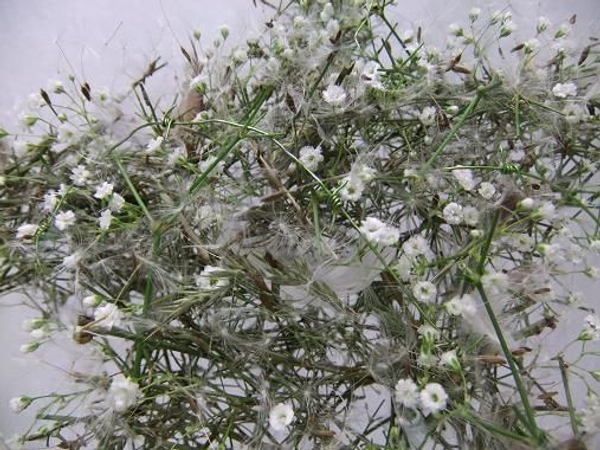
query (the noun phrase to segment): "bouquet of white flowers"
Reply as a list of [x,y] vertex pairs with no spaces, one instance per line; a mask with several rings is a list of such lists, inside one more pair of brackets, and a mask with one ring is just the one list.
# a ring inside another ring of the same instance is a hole
[[[571,289],[574,274],[597,275],[590,258],[600,247],[596,166],[600,141],[600,60],[596,40],[573,52],[566,44],[570,24],[554,29],[541,19],[528,41],[512,42],[513,21],[507,11],[484,19],[476,8],[453,31],[445,51],[423,43],[420,30],[401,30],[389,17],[390,1],[292,0],[275,7],[262,35],[236,48],[227,48],[228,29],[206,50],[198,39],[181,51],[191,67],[189,90],[170,106],[154,100],[145,82],[161,67],[156,60],[123,97],[101,90],[75,76],[41,90],[31,111],[21,117],[28,135],[1,131],[0,286],[3,292],[22,292],[40,316],[27,324],[33,338],[22,350],[31,353],[47,342],[68,337],[93,354],[97,365],[70,369],[73,391],[13,399],[13,410],[38,407],[37,421],[20,439],[71,449],[326,448],[486,448],[490,449],[543,448],[556,444],[556,428],[574,445],[582,445],[599,425],[600,407],[588,361],[599,354],[588,343],[600,340],[600,319],[586,300]],[[582,320],[574,337],[555,350],[542,345],[570,310]],[[575,383],[588,389],[587,407],[572,395]]]

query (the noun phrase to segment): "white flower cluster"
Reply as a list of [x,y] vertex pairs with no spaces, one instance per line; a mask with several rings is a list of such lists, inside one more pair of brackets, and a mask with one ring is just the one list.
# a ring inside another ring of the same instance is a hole
[[109,408],[118,413],[124,412],[126,411],[137,403],[138,399],[142,394],[138,384],[122,374],[119,374],[112,378],[112,380],[107,395],[106,401]]
[[394,245],[398,241],[400,233],[397,228],[386,224],[374,217],[367,217],[360,225],[359,230],[366,240],[373,244],[380,244],[386,246]]
[[399,405],[407,408],[414,409],[419,408],[425,417],[442,411],[446,409],[449,398],[444,388],[438,383],[428,383],[420,392],[416,383],[410,379],[400,379],[395,386],[395,399]]

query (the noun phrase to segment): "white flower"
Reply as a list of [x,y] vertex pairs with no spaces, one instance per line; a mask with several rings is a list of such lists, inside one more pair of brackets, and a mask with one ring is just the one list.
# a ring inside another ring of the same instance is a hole
[[600,341],[600,316],[589,314],[584,319],[584,327],[579,337],[580,340],[585,340]]
[[120,326],[122,319],[122,313],[116,305],[112,303],[104,303],[96,308],[94,312],[94,319],[101,327],[109,329]]
[[322,93],[322,95],[325,102],[334,106],[340,106],[346,101],[347,95],[344,89],[340,86],[334,84],[330,84]]
[[98,219],[100,229],[105,230],[109,230],[112,219],[112,213],[110,209],[107,209],[103,211]]
[[316,148],[310,146],[306,146],[301,148],[299,152],[299,159],[309,171],[314,171],[317,169],[319,164],[324,160],[321,150],[320,146]]
[[435,123],[436,113],[436,108],[431,106],[429,106],[424,108],[418,117],[419,121],[425,126],[429,126],[434,124]]
[[64,86],[62,82],[58,80],[48,80],[47,87],[48,90],[54,93],[59,94],[63,93],[64,91]]
[[17,414],[21,412],[27,408],[32,402],[33,400],[29,397],[25,396],[21,396],[21,397],[12,398],[9,403],[10,404],[10,408],[13,412]]
[[382,89],[383,86],[380,80],[379,70],[381,68],[378,62],[374,61],[369,61],[364,65],[362,69],[360,78],[362,82],[371,87],[375,89]]
[[224,270],[218,267],[207,265],[200,274],[196,279],[196,284],[201,290],[205,290],[210,291],[229,286],[229,280]]
[[35,224],[31,224],[28,223],[20,225],[17,229],[16,236],[17,239],[22,239],[32,237],[35,235],[39,227]]
[[283,430],[291,423],[294,418],[294,412],[292,406],[284,403],[280,403],[271,408],[269,415],[269,423],[272,428],[277,431]]
[[432,259],[434,255],[433,254],[426,239],[419,235],[415,235],[409,239],[402,245],[402,249],[405,255],[411,258],[415,258],[422,255],[428,260]]
[[136,404],[137,400],[141,395],[139,385],[120,373],[113,378],[107,394],[107,402],[110,408],[117,412],[124,412],[132,406]]
[[419,397],[418,386],[410,379],[400,379],[395,386],[395,396],[396,400],[399,404],[408,408],[414,408],[418,405]]
[[52,212],[56,206],[58,202],[57,192],[53,190],[49,190],[45,195],[44,193],[43,202],[43,210],[48,212]]
[[359,230],[369,242],[374,244],[391,245],[395,244],[398,241],[400,234],[398,229],[394,227],[386,225],[378,219],[373,217],[367,217],[361,224]]
[[471,191],[475,188],[476,184],[475,180],[473,178],[472,171],[468,169],[460,169],[452,171],[453,176],[454,176],[465,191]]
[[98,306],[101,302],[103,298],[99,295],[95,294],[87,296],[82,300],[82,304],[87,307],[94,308]]
[[60,230],[64,230],[69,227],[75,224],[76,218],[74,212],[70,210],[66,211],[57,213],[55,217],[55,226]]
[[442,216],[447,223],[453,225],[459,225],[462,221],[462,206],[454,202],[452,202],[445,206],[442,212]]
[[71,174],[70,178],[73,182],[73,184],[77,186],[81,186],[85,185],[88,179],[91,174],[89,170],[83,165],[79,165],[71,169]]
[[537,21],[536,28],[537,33],[541,33],[548,29],[550,25],[550,21],[546,17],[540,16]]
[[544,220],[551,221],[556,217],[556,209],[552,202],[547,201],[542,204],[536,211]]
[[473,22],[477,20],[481,13],[481,9],[476,7],[475,7],[471,9],[468,14],[469,19]]
[[123,197],[116,193],[113,193],[113,194],[110,201],[108,206],[111,211],[114,212],[120,212],[125,203],[125,201]]
[[482,182],[479,187],[478,192],[483,198],[487,200],[491,199],[494,195],[496,191],[494,185],[488,182]]
[[439,338],[441,334],[438,329],[429,324],[424,324],[418,327],[417,332],[423,339],[431,342],[435,342]]
[[518,207],[522,209],[529,210],[533,208],[535,204],[535,200],[529,197],[526,198],[522,200],[518,203]]
[[151,153],[159,149],[162,145],[165,139],[161,136],[156,137],[158,138],[152,139],[151,139],[147,145],[146,150],[147,153]]
[[465,294],[461,296],[455,296],[445,304],[445,306],[449,314],[458,316],[471,317],[475,315],[476,311],[476,305],[475,301],[472,296],[468,294]]
[[112,183],[107,182],[103,182],[102,184],[96,187],[96,190],[94,194],[94,197],[98,199],[103,199],[111,195],[114,187]]
[[432,413],[436,413],[445,409],[447,404],[448,396],[443,387],[437,383],[428,383],[424,389],[420,392],[420,406],[424,416],[428,416]]
[[571,82],[567,83],[558,83],[552,88],[552,92],[555,97],[560,98],[565,98],[571,96],[577,96],[577,88],[575,84]]
[[437,290],[436,286],[432,283],[428,281],[422,281],[418,282],[413,286],[412,291],[416,298],[420,301],[425,302],[429,302],[433,300],[437,294]]
[[460,371],[461,367],[458,358],[456,350],[451,350],[443,353],[440,358],[439,364],[457,371]]
[[350,175],[341,180],[341,187],[339,190],[339,195],[342,200],[347,201],[358,201],[361,197],[365,187],[363,182],[357,177],[353,174]]

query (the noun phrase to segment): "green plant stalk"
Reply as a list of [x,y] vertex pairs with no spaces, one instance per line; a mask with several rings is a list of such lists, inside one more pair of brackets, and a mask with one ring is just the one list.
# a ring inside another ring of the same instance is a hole
[[113,159],[130,190],[136,201],[150,222],[151,225],[154,224],[154,220],[146,207],[146,206],[135,186],[133,184],[121,162],[116,156]]
[[482,94],[478,91],[475,97],[471,101],[461,116],[459,120],[455,126],[453,126],[451,130],[430,158],[421,168],[419,172],[422,175],[426,170],[430,168],[433,163],[438,158],[445,148],[451,141],[456,135],[459,129],[463,126],[466,121],[471,115],[473,111],[479,102],[481,98]]
[[564,361],[562,353],[557,356],[559,364],[560,371],[565,391],[566,400],[567,400],[569,414],[571,427],[573,432],[574,436],[578,436],[579,432],[577,422],[577,418],[575,414],[575,406],[573,403],[571,392],[569,385],[567,366]]
[[527,420],[526,426],[539,445],[546,441],[546,437],[543,431],[539,429],[536,423],[534,412],[529,401],[528,394],[520,374],[519,369],[513,358],[512,354],[505,339],[500,325],[498,321],[481,282],[481,276],[483,275],[488,255],[489,249],[499,221],[499,212],[495,212],[489,232],[482,246],[480,254],[480,258],[477,269],[477,276],[474,284],[481,297],[488,316],[492,324],[495,333],[499,341],[506,360],[508,362],[511,373],[516,385],[524,408]]

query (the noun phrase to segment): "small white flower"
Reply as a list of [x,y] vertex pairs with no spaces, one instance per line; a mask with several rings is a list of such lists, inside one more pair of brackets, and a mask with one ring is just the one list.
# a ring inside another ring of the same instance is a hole
[[418,282],[413,286],[412,291],[415,296],[419,301],[426,302],[430,302],[435,298],[437,294],[437,290],[436,286],[432,283],[428,281],[422,281]]
[[280,403],[271,408],[269,415],[269,423],[272,428],[277,431],[283,430],[289,425],[290,425],[294,418],[294,412],[292,406],[284,403]]
[[477,20],[479,17],[481,13],[481,9],[476,7],[475,7],[471,9],[468,14],[469,19],[473,22]]
[[48,80],[47,87],[48,90],[54,93],[59,94],[63,93],[64,91],[64,86],[62,82],[58,80]]
[[157,150],[161,147],[165,139],[161,136],[159,136],[154,139],[151,139],[148,143],[146,148],[146,152],[148,153],[152,153]]
[[449,314],[459,316],[463,316],[467,318],[475,315],[477,307],[475,301],[472,296],[468,294],[465,294],[461,296],[455,296],[445,304],[445,306]]
[[405,255],[411,258],[415,258],[422,255],[428,260],[431,260],[434,256],[426,239],[419,235],[415,235],[409,239],[402,245],[402,249]]
[[95,308],[102,302],[102,298],[100,295],[94,294],[95,295],[90,295],[83,298],[82,303],[85,306],[91,308]]
[[46,194],[44,194],[43,200],[43,204],[42,206],[44,211],[50,212],[54,211],[55,208],[58,202],[57,192],[53,190],[49,190]]
[[556,216],[556,209],[552,202],[544,202],[536,211],[544,220],[548,221],[552,221]]
[[341,187],[339,190],[339,195],[342,200],[347,201],[358,201],[361,197],[363,193],[365,187],[363,182],[357,177],[352,174],[341,180]]
[[107,182],[103,182],[102,184],[96,187],[96,190],[94,194],[94,197],[98,199],[103,199],[111,195],[114,187],[112,183]]
[[374,61],[369,61],[364,65],[362,69],[360,78],[363,83],[375,89],[382,89],[383,85],[380,80],[380,76],[379,71],[381,67],[378,62]]
[[460,363],[458,358],[456,350],[451,350],[443,353],[440,357],[439,364],[443,366],[448,367],[459,372],[461,368]]
[[464,190],[468,191],[472,191],[476,186],[476,182],[473,178],[472,171],[468,169],[460,169],[452,171],[453,176],[454,176]]
[[424,416],[428,416],[432,413],[436,413],[445,409],[447,404],[448,396],[443,387],[437,383],[428,383],[424,389],[420,392],[420,406]]
[[429,324],[424,324],[418,327],[417,332],[423,339],[431,342],[435,342],[441,335],[440,331],[436,328]]
[[98,219],[100,229],[105,230],[109,230],[112,219],[112,213],[110,209],[107,209],[103,211]]
[[75,224],[76,218],[74,212],[70,210],[67,211],[56,213],[55,220],[55,226],[61,231]]
[[478,192],[483,198],[487,200],[491,199],[494,195],[496,191],[494,185],[488,182],[482,182],[479,187]]
[[395,386],[395,396],[396,400],[399,404],[408,408],[415,408],[419,401],[419,396],[418,387],[414,381],[410,379],[400,379]]
[[373,217],[367,217],[361,224],[359,230],[369,242],[374,244],[391,245],[395,244],[399,240],[400,233],[398,229],[394,227],[386,225],[378,219]]
[[330,84],[322,93],[322,95],[325,102],[333,106],[340,106],[346,101],[347,95],[344,89],[340,86],[334,84]]
[[550,25],[550,20],[545,17],[541,16],[540,18],[539,16],[536,26],[536,30],[538,34],[543,32],[547,30],[548,29]]
[[442,216],[447,223],[451,225],[457,225],[461,223],[463,219],[462,218],[462,206],[454,202],[452,202],[445,206],[442,212]]
[[20,225],[17,229],[16,236],[17,239],[21,239],[33,237],[36,233],[39,227],[35,224],[31,224],[28,223]]
[[116,193],[113,193],[113,194],[110,201],[108,206],[111,211],[114,212],[120,212],[125,203],[125,202],[124,198],[120,195]]
[[436,115],[436,108],[431,106],[429,106],[424,108],[418,117],[419,121],[425,126],[430,126],[434,124],[435,123]]
[[124,412],[132,406],[136,404],[137,400],[141,395],[139,385],[120,373],[113,378],[107,394],[107,402],[110,408],[117,412]]
[[71,169],[71,174],[70,178],[73,182],[73,184],[77,186],[81,186],[85,185],[87,181],[91,174],[89,170],[83,165],[79,165]]
[[518,207],[525,210],[531,210],[535,205],[535,200],[529,197],[528,197],[518,202]]
[[579,337],[580,340],[585,340],[600,341],[600,316],[589,314],[584,319],[584,327]]
[[575,84],[571,82],[567,83],[558,83],[552,88],[552,92],[555,97],[560,98],[565,98],[571,96],[577,96],[577,88]]
[[324,160],[320,147],[315,148],[311,146],[306,146],[301,148],[299,152],[299,159],[309,171],[314,171],[317,169],[319,164]]
[[202,290],[210,291],[222,288],[225,288],[229,286],[229,280],[225,271],[221,268],[213,266],[207,265],[200,274],[196,278],[196,285]]
[[32,402],[33,400],[29,397],[25,396],[21,396],[21,397],[12,398],[9,403],[10,404],[10,408],[13,412],[17,414],[21,412],[27,408]]
[[97,307],[94,312],[94,320],[103,328],[111,329],[114,327],[119,327],[122,321],[123,316],[120,310],[115,304],[111,303],[104,303]]

